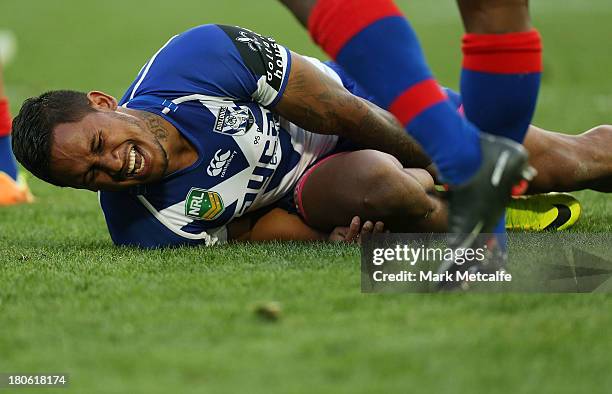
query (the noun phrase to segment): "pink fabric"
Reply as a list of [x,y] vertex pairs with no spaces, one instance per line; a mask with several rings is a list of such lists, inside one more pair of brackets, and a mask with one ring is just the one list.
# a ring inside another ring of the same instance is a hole
[[317,162],[308,169],[302,176],[298,181],[296,186],[294,190],[294,198],[297,210],[300,215],[306,223],[308,223],[308,219],[303,207],[303,203],[302,196],[303,189],[310,175],[320,166],[324,163],[333,158],[347,153],[349,152],[339,152],[324,158]]

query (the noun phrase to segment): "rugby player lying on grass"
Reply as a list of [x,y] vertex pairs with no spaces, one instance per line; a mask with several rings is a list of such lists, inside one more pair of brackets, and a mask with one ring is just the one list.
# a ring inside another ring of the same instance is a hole
[[[353,216],[383,221],[391,231],[446,231],[446,211],[442,200],[427,193],[433,184],[429,159],[392,116],[367,100],[368,96],[338,65],[298,56],[270,40],[245,29],[207,24],[172,38],[144,66],[120,102],[101,92],[54,91],[26,101],[13,123],[13,151],[20,162],[36,176],[52,184],[101,191],[100,199],[111,236],[115,244],[151,247],[179,245],[214,244],[234,237],[232,222],[239,218],[292,197],[299,184],[297,199],[308,224],[324,232],[348,224]],[[577,138],[534,131],[526,144],[535,156],[532,161],[540,172],[533,190],[548,191],[558,189],[605,188],[612,172],[610,154],[604,148],[611,135],[605,127]],[[319,165],[300,183],[307,170],[319,161]]]

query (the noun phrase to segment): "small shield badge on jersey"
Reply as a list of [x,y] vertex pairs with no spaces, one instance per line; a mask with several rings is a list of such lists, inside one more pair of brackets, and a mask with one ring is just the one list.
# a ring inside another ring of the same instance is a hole
[[191,189],[186,198],[185,203],[185,215],[194,219],[199,220],[211,221],[216,219],[221,215],[225,208],[221,196],[216,192],[209,190],[194,188]]
[[215,122],[214,131],[219,133],[226,134],[233,136],[239,136],[244,135],[248,132],[255,122],[254,116],[249,108],[245,106],[236,106],[234,107],[221,107],[218,114]]

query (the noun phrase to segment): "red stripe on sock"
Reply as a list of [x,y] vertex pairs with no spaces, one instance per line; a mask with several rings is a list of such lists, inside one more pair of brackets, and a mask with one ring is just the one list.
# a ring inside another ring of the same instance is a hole
[[540,33],[536,30],[525,32],[502,34],[466,34],[463,39],[462,49],[464,54],[463,68],[471,71],[506,74],[536,73],[542,71],[542,43]]
[[408,125],[414,118],[424,111],[433,106],[448,99],[447,95],[443,91],[434,79],[428,79],[414,85],[405,91],[392,103],[389,109],[404,126]]
[[8,100],[4,99],[0,99],[0,137],[4,137],[10,135],[12,127],[12,122],[9,110],[9,105]]
[[350,1],[340,0],[319,0],[311,12],[308,22],[308,28],[313,39],[318,44],[334,59],[340,51],[349,40],[369,25],[383,18],[403,15],[397,7],[391,0],[354,0]]

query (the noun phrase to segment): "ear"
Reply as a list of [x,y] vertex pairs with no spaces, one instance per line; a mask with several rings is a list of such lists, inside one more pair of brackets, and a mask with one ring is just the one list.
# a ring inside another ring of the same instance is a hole
[[87,95],[90,104],[92,108],[102,110],[109,110],[113,111],[117,109],[118,104],[116,99],[112,96],[100,91],[90,91]]

